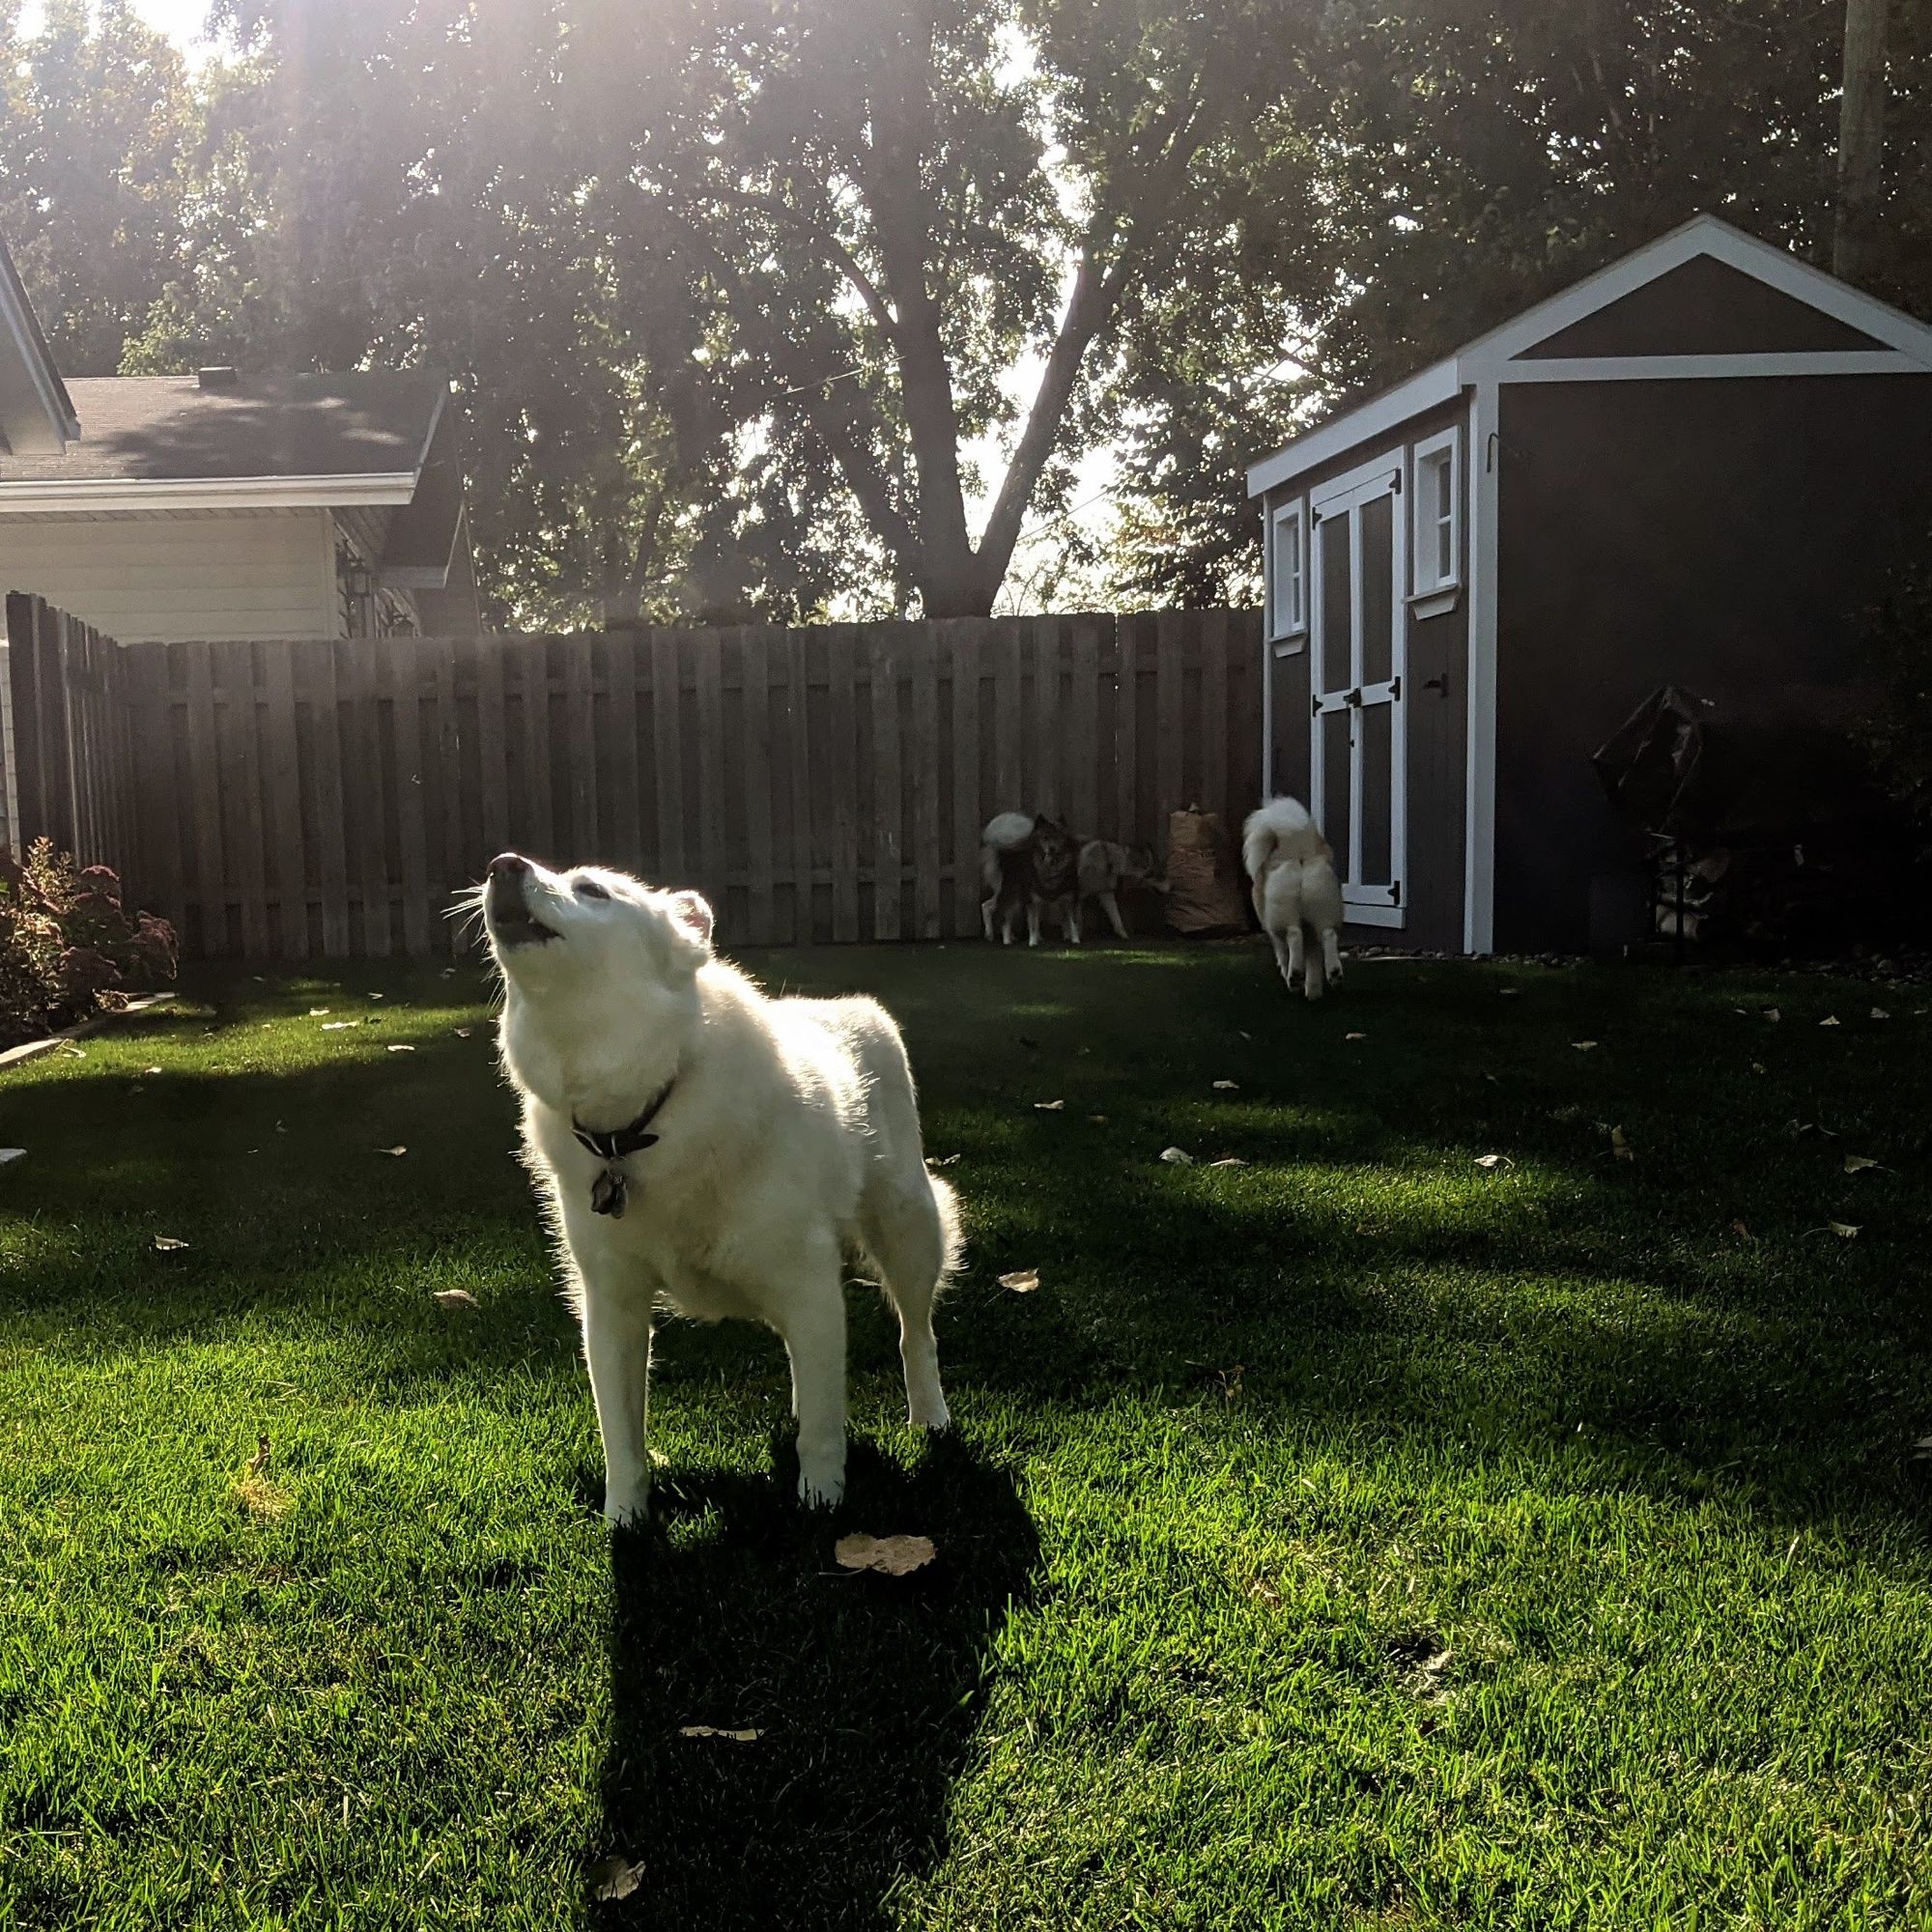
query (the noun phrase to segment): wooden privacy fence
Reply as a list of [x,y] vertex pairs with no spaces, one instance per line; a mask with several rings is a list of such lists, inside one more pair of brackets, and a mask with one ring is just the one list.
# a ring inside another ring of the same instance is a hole
[[1232,812],[1248,807],[1260,782],[1260,644],[1255,613],[1213,611],[589,635],[141,645],[122,650],[123,751],[133,798],[117,848],[136,896],[175,920],[190,954],[286,958],[440,953],[463,944],[444,912],[497,849],[516,848],[552,865],[598,861],[707,894],[732,945],[941,937],[979,933],[979,831],[995,810],[1016,807],[1058,812],[1082,833],[1162,844],[1167,811],[1192,801]]
[[134,843],[133,764],[127,690],[129,654],[83,624],[35,599],[7,596],[6,671],[0,690],[0,845],[24,847],[33,838],[43,835],[86,863],[121,864]]

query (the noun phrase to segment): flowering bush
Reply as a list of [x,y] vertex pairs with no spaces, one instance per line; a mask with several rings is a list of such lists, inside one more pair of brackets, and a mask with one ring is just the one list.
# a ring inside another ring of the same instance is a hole
[[120,878],[101,865],[80,867],[44,838],[35,841],[23,861],[0,850],[0,1044],[10,1044],[126,1005],[127,994],[172,983],[179,952],[172,926],[148,913],[125,911]]

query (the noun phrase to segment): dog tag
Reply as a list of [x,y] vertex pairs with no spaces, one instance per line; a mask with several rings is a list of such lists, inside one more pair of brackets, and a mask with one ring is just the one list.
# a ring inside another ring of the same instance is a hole
[[603,1169],[596,1178],[591,1190],[591,1205],[594,1212],[621,1219],[626,1204],[626,1179],[621,1170],[613,1165]]

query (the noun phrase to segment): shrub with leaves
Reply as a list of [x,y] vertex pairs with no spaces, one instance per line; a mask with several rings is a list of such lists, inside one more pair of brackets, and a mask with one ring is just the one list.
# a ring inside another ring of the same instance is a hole
[[1922,837],[1932,839],[1932,530],[1925,539],[1892,573],[1885,591],[1862,624],[1863,669],[1871,687],[1871,697],[1857,730],[1882,785],[1908,811]]
[[109,867],[81,867],[43,838],[35,841],[23,860],[0,850],[0,1043],[14,1043],[124,1006],[129,993],[165,986],[175,979],[178,957],[176,935],[167,921],[124,907],[121,880]]

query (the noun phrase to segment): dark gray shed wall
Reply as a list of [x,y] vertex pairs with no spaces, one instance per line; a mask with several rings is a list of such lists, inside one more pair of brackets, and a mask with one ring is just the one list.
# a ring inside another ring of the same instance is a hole
[[1495,943],[1503,951],[1583,946],[1591,876],[1631,868],[1629,845],[1614,825],[1587,758],[1653,688],[1671,681],[1721,701],[1806,706],[1805,688],[1847,684],[1852,613],[1867,600],[1901,543],[1932,526],[1932,375],[1504,385],[1500,403],[1497,789]]

